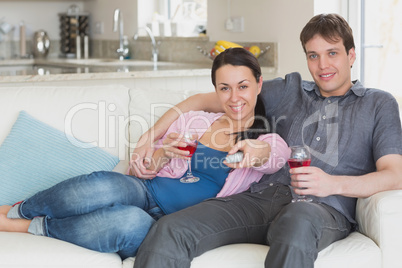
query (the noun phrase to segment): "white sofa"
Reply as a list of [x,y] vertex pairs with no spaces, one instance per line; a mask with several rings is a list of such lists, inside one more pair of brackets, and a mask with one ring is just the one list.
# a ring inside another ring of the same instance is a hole
[[[66,125],[72,126],[73,134],[82,141],[95,142],[107,151],[119,157],[121,161],[116,167],[115,171],[124,172],[129,158],[129,149],[133,147],[141,133],[147,129],[159,115],[163,114],[169,107],[195,92],[174,92],[156,88],[138,89],[115,85],[91,87],[0,87],[0,145],[8,134],[20,110],[24,110],[40,120],[64,131]],[[359,199],[357,206],[357,219],[359,223],[359,232],[354,232],[348,237],[331,245],[320,253],[316,262],[318,268],[342,267],[387,268],[402,267],[399,256],[401,247],[398,241],[402,241],[402,191],[381,192],[367,199]],[[134,257],[122,261],[117,254],[96,252],[54,239],[26,234],[0,232],[0,267],[108,267],[133,267]],[[194,259],[191,268],[238,268],[246,268],[263,267],[264,259],[269,247],[264,245],[244,244],[237,244],[222,247],[212,250]],[[0,196],[2,191],[0,186]]]

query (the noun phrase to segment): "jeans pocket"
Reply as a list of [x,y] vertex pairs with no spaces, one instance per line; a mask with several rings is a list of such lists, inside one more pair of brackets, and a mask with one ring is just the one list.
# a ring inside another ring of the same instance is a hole
[[290,187],[288,185],[280,184],[276,184],[270,187],[274,188],[271,190],[274,191],[273,196],[274,199],[278,199],[287,198],[292,196]]
[[276,190],[274,194],[273,199],[276,204],[280,206],[285,205],[291,202],[292,198],[292,195],[290,187],[286,185],[280,184],[278,185],[276,185]]

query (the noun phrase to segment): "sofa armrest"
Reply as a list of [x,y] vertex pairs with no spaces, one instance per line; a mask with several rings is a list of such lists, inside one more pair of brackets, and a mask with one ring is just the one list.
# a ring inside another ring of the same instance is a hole
[[400,263],[400,241],[402,237],[402,228],[400,227],[402,222],[402,190],[394,190],[392,191],[386,191],[378,193],[368,198],[358,200],[357,204],[356,219],[359,225],[359,231],[369,237],[380,247],[382,254],[382,267],[387,268],[394,267],[395,263]]

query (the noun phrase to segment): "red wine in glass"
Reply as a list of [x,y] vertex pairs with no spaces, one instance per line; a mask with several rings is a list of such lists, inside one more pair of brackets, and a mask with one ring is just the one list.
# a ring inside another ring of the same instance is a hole
[[194,176],[191,171],[191,158],[196,150],[198,143],[198,141],[197,140],[192,138],[191,135],[186,133],[184,137],[187,144],[185,147],[178,147],[180,150],[189,151],[189,155],[188,156],[190,157],[187,162],[188,162],[188,170],[186,176],[182,177],[180,180],[180,182],[185,183],[192,183],[196,182],[200,180],[200,178]]
[[289,158],[288,163],[290,167],[290,168],[294,168],[306,166],[310,166],[311,160],[311,159],[304,160],[296,159],[290,159]]
[[189,155],[187,156],[192,157],[197,147],[197,145],[195,144],[187,144],[187,146],[183,147],[179,147],[181,146],[177,147],[181,150],[185,151],[189,151]]
[[[289,160],[288,158],[288,163],[291,169],[292,168],[297,168],[306,166],[310,166],[311,160],[310,152],[309,151],[307,147],[303,146],[292,146],[290,147],[291,151],[291,154]],[[312,200],[311,198],[304,196],[298,195],[298,197],[293,199],[292,202],[311,202]]]

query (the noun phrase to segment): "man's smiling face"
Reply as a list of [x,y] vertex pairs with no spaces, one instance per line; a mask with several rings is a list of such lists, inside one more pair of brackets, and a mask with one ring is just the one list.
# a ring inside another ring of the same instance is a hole
[[321,35],[317,34],[305,44],[307,60],[309,70],[316,84],[317,84],[322,96],[326,97],[335,96],[342,96],[352,87],[351,78],[351,67],[355,60],[356,56],[354,48],[351,48],[347,54],[341,38],[335,43],[326,41]]

